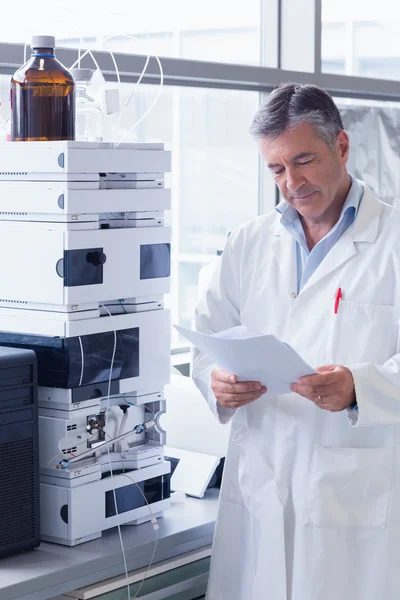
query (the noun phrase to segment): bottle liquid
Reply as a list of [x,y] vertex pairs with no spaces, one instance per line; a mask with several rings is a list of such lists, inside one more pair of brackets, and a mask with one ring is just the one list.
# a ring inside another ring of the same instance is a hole
[[103,138],[103,113],[99,104],[94,98],[90,87],[90,83],[93,73],[91,69],[76,68],[72,70],[71,73],[75,82],[76,108],[75,139],[80,141],[93,142],[101,142]]
[[11,141],[42,141],[75,140],[75,84],[72,76],[55,57],[55,38],[51,36],[34,36],[31,43],[32,53],[30,60],[16,71],[11,80]]

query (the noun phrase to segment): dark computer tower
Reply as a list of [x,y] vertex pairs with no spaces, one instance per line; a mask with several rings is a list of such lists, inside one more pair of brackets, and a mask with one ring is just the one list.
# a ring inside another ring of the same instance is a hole
[[31,350],[0,347],[0,557],[34,548],[39,545],[40,537],[39,506],[39,470],[38,437],[37,378],[36,354]]

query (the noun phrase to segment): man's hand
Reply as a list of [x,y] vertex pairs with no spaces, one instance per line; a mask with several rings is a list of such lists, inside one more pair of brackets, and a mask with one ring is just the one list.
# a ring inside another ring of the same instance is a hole
[[291,390],[313,401],[319,408],[333,412],[341,411],[349,407],[355,401],[355,392],[353,376],[350,370],[346,367],[339,365],[328,365],[315,369],[320,373],[317,375],[311,375],[300,378],[297,382],[291,385]]
[[234,409],[248,404],[261,397],[268,389],[257,382],[242,382],[238,383],[236,375],[231,374],[223,369],[217,368],[211,372],[212,381],[211,386],[218,403],[222,406]]

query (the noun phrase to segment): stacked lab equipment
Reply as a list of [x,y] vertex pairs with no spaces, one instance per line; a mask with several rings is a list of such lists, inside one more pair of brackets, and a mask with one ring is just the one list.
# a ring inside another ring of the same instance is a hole
[[39,519],[39,478],[38,433],[37,382],[37,364],[34,352],[15,348],[0,348],[0,553],[0,557],[34,548],[39,545],[40,538]]
[[171,159],[163,144],[105,144],[107,143],[61,142],[24,142],[0,144],[0,247],[3,259],[0,264],[1,295],[0,304],[0,345],[34,349],[38,360],[41,539],[72,546],[101,536],[102,531],[123,523],[140,523],[162,514],[169,505],[169,483],[170,463],[162,456],[165,436],[159,421],[165,406],[163,387],[170,380],[170,312],[164,308],[163,295],[169,291],[170,261],[170,229],[164,226],[164,211],[170,209],[170,192],[164,185],[165,173],[169,171]]

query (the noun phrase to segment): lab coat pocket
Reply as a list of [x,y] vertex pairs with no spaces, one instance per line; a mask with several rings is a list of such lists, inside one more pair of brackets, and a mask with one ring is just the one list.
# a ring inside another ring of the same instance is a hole
[[388,503],[394,468],[394,456],[391,448],[327,448],[317,445],[314,449],[314,453],[310,472],[307,495],[305,505],[304,522],[306,526],[330,529],[345,528],[386,528],[386,522]]
[[329,328],[327,334],[327,340],[325,358],[326,364],[351,364],[365,362],[371,362],[383,365],[396,351],[397,325],[398,316],[396,307],[388,305],[369,304],[345,300],[340,300],[337,314],[331,313],[329,319]]

